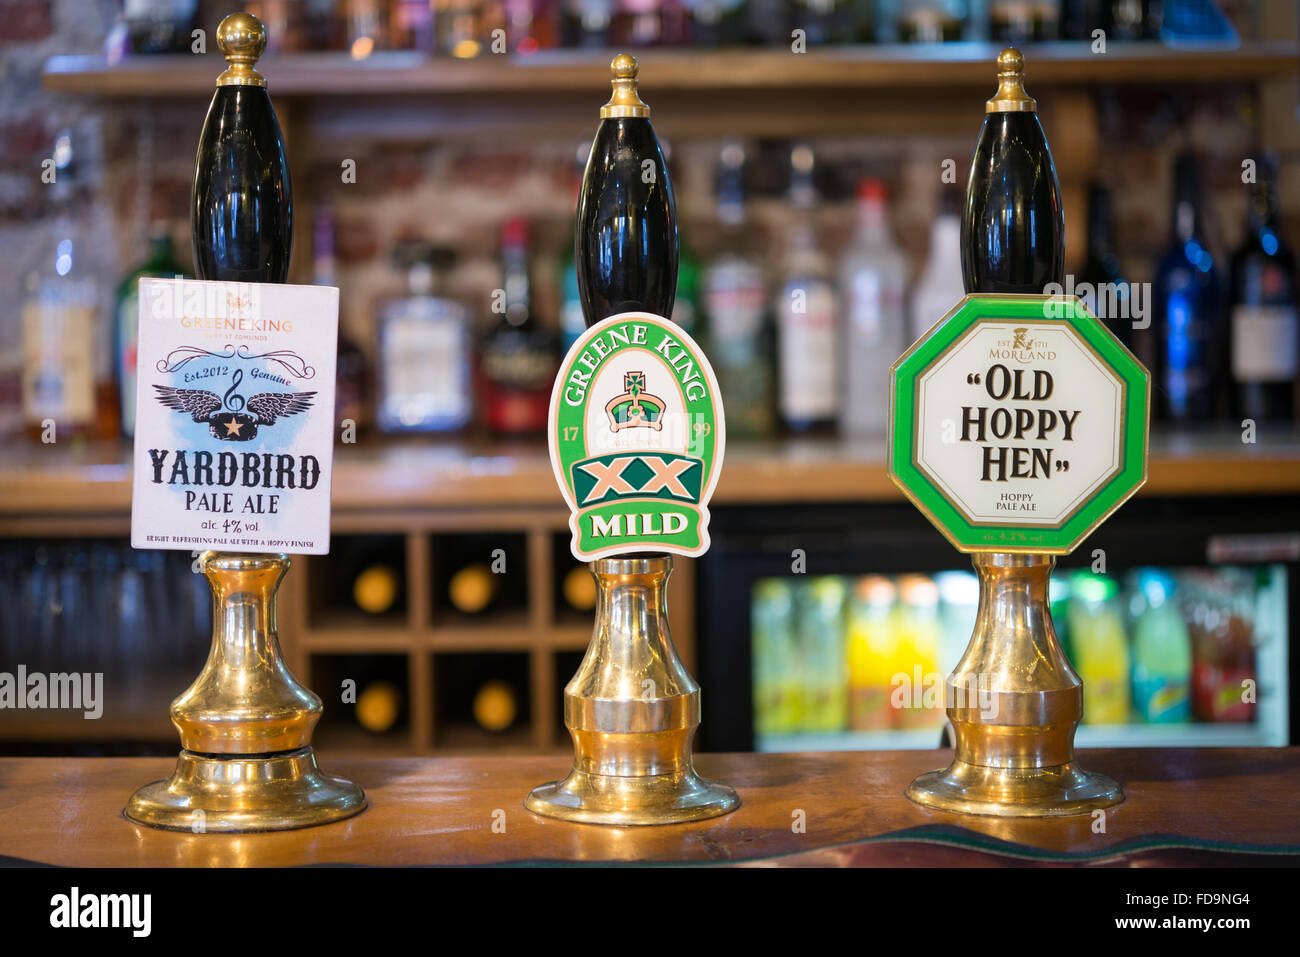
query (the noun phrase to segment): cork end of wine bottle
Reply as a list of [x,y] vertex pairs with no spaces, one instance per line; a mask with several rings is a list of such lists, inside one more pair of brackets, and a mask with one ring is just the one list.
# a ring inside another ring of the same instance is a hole
[[1036,101],[1028,96],[1024,88],[1024,77],[1025,61],[1021,52],[1013,47],[1008,47],[998,55],[998,70],[999,88],[994,97],[986,102],[986,113],[1005,112],[1036,112]]
[[267,40],[265,26],[255,15],[240,12],[229,15],[222,20],[217,29],[217,45],[229,64],[228,69],[217,78],[217,86],[235,86],[244,85],[266,87],[266,78],[256,71],[254,65],[265,50]]
[[648,117],[650,112],[649,107],[640,99],[638,89],[638,78],[639,67],[636,59],[632,55],[624,53],[615,56],[611,63],[612,84],[613,92],[610,101],[602,107],[600,113],[601,118],[636,117]]

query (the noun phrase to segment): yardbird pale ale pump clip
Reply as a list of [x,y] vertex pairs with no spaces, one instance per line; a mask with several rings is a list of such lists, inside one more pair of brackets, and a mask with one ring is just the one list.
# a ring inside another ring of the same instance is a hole
[[663,154],[638,91],[636,59],[620,54],[611,62],[613,94],[604,108],[583,178],[575,227],[575,265],[587,330],[569,349],[552,392],[548,430],[552,465],[562,494],[571,509],[572,554],[589,563],[599,593],[592,641],[577,673],[564,689],[564,720],[574,742],[574,767],[566,779],[533,789],[524,805],[538,814],[590,824],[653,825],[696,820],[730,812],[740,803],[732,788],[699,777],[693,767],[692,740],[700,721],[700,688],[680,663],[669,632],[666,597],[673,554],[698,556],[708,549],[708,504],[723,461],[726,422],[716,379],[700,346],[669,320],[676,288],[678,249],[675,204]]
[[962,223],[962,266],[966,295],[896,362],[890,374],[890,477],[958,550],[970,552],[980,583],[978,614],[970,644],[945,685],[946,705],[956,739],[951,767],[917,777],[906,792],[916,802],[950,811],[998,816],[1051,816],[1083,813],[1122,802],[1123,790],[1114,780],[1078,767],[1072,745],[1082,713],[1082,684],[1057,640],[1048,606],[1048,585],[1056,555],[1069,553],[1145,482],[1150,378],[1147,371],[1079,300],[1043,294],[1064,278],[1063,218],[1059,184],[1034,101],[1024,89],[1024,57],[1011,47],[998,56],[998,92],[986,104],[986,120],[972,159]]
[[281,830],[331,822],[360,812],[366,803],[360,786],[321,773],[310,742],[323,702],[289,673],[276,635],[276,594],[290,563],[287,551],[322,554],[328,551],[337,289],[286,285],[292,241],[293,213],[288,164],[265,78],[254,67],[267,42],[264,27],[256,17],[238,12],[222,20],[216,38],[229,66],[219,77],[198,148],[191,208],[193,252],[200,281],[143,279],[140,290],[140,338],[132,538],[135,547],[192,549],[213,590],[213,644],[202,674],[170,707],[183,747],[172,778],[147,785],[132,795],[124,811],[129,819],[146,825],[201,833]]

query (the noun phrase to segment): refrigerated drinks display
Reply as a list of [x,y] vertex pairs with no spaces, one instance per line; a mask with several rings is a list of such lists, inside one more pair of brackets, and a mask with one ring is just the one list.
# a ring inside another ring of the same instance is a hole
[[[1279,564],[1200,567],[1145,567],[1118,574],[1061,572],[1064,585],[1053,590],[1052,610],[1072,664],[1084,682],[1084,715],[1078,736],[1081,746],[1278,746],[1287,743],[1287,627],[1288,567]],[[953,570],[929,574],[800,577],[796,575],[758,579],[752,588],[755,749],[763,751],[911,748],[937,746],[944,726],[943,679],[955,666],[974,627],[978,589],[973,572]]]

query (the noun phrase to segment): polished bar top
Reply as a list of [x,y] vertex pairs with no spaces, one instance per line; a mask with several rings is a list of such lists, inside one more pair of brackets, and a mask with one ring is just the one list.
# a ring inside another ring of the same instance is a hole
[[738,789],[743,805],[731,815],[693,824],[617,829],[537,818],[521,806],[529,788],[567,772],[567,756],[373,759],[321,756],[322,768],[363,784],[369,799],[369,809],[347,821],[303,830],[268,834],[226,835],[157,831],[130,823],[120,811],[136,786],[171,773],[172,759],[0,758],[0,865],[27,862],[71,866],[489,865],[493,864],[637,862],[925,866],[1060,864],[1300,864],[1300,748],[1262,749],[1103,750],[1080,752],[1082,766],[1114,776],[1126,787],[1127,800],[1104,815],[1053,819],[1007,819],[962,816],[929,810],[907,801],[902,792],[913,776],[947,763],[949,751],[699,755],[697,769]]

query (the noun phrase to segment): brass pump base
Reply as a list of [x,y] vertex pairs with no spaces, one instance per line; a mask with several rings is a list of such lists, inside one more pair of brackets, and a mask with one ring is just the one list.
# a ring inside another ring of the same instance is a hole
[[1121,785],[1106,776],[1082,770],[1074,760],[1073,739],[1082,714],[1082,684],[1062,651],[1051,621],[1048,600],[1048,585],[1055,558],[1041,554],[977,553],[972,560],[980,580],[979,612],[970,644],[944,688],[955,739],[955,759],[947,769],[918,776],[906,790],[906,796],[921,805],[959,813],[1011,817],[1044,817],[1082,814],[1124,801]]
[[955,760],[948,769],[924,774],[915,779],[906,790],[906,796],[917,803],[940,810],[977,815],[1012,817],[1047,817],[1076,815],[1115,805],[1125,800],[1122,788],[1113,779],[1098,773],[1084,771],[1074,764],[1051,767],[1025,769],[980,767]]
[[157,828],[198,832],[233,833],[295,829],[328,823],[349,817],[363,809],[366,803],[362,790],[356,784],[324,775],[317,766],[311,746],[294,751],[270,756],[217,757],[181,751],[173,777],[141,787],[131,798],[124,812],[128,819]]
[[673,563],[669,556],[599,559],[590,565],[598,587],[598,606],[593,638],[578,672],[565,688],[565,721],[575,744],[574,768],[564,780],[543,785],[529,793],[523,805],[533,813],[574,822],[620,826],[659,825],[695,821],[729,813],[740,805],[739,797],[729,786],[699,778],[693,767],[691,743],[700,720],[700,690],[676,656],[667,621],[666,584]]
[[309,740],[323,709],[320,699],[296,680],[283,662],[276,633],[275,600],[279,584],[290,564],[288,556],[204,553],[200,561],[213,590],[213,643],[206,665],[192,685],[170,705],[170,718],[180,733],[182,748],[173,777],[144,786],[130,798],[124,812],[127,819],[153,827],[197,832],[247,832],[291,829],[327,823],[354,815],[366,807],[365,795],[356,784],[324,775],[317,766]]

